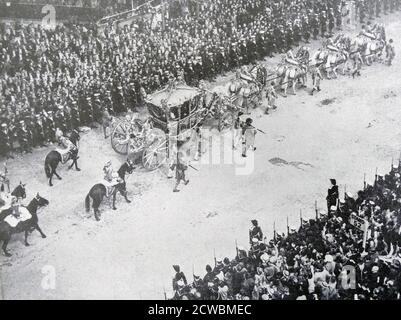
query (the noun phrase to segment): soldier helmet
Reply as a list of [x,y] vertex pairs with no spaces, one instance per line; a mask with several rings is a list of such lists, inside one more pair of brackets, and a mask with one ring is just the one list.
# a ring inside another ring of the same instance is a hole
[[251,123],[252,125],[253,121],[251,118],[247,118],[246,120],[246,124],[250,125]]

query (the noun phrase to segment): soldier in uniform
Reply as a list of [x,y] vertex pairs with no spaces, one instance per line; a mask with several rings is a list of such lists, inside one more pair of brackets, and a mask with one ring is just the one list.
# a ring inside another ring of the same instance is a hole
[[320,26],[321,33],[322,37],[326,34],[327,28],[327,18],[325,10],[324,12],[323,10],[320,14],[319,18]]
[[175,170],[176,172],[176,184],[173,190],[173,192],[180,192],[179,188],[178,190],[178,186],[179,186],[181,181],[185,183],[183,184],[186,185],[190,182],[188,181],[190,180],[186,179],[185,173],[188,168],[188,166],[184,164],[183,160],[178,156],[175,162],[170,168],[171,171]]
[[12,131],[11,133],[7,123],[3,123],[1,124],[0,137],[0,142],[1,140],[0,147],[0,154],[8,158],[12,158],[14,157],[10,154],[13,150],[12,139]]
[[337,205],[337,201],[339,198],[339,192],[337,184],[335,179],[330,179],[331,185],[329,189],[328,190],[328,194],[326,198],[327,202],[328,213],[330,210],[331,206],[335,206]]
[[242,115],[243,117],[243,112],[240,111],[237,116],[237,117],[234,122],[233,129],[233,149],[236,150],[238,146],[242,141],[242,130],[243,122],[241,118]]
[[329,11],[328,16],[328,23],[329,33],[331,37],[333,35],[333,31],[335,26],[335,16],[333,8],[332,7]]
[[257,220],[251,220],[251,223],[252,225],[249,231],[249,238],[251,246],[253,242],[253,241],[251,240],[256,239],[259,241],[263,241],[263,233],[259,225]]
[[64,117],[64,107],[60,104],[58,104],[56,112],[54,114],[54,121],[55,127],[60,129],[62,132],[66,132],[67,130]]
[[32,153],[32,150],[30,145],[29,144],[29,133],[28,131],[24,120],[20,120],[16,129],[18,142],[20,146],[21,151],[24,152],[28,153]]
[[34,125],[33,130],[33,146],[37,147],[38,146],[43,147],[47,146],[45,144],[45,133],[43,125],[42,114],[36,114],[35,117]]
[[310,43],[311,32],[308,16],[306,15],[305,14],[302,18],[302,25],[301,29],[303,33],[303,37],[306,43]]
[[242,151],[242,155],[243,157],[247,157],[247,152],[249,148],[252,148],[254,152],[255,150],[256,152],[256,147],[254,146],[255,140],[255,138],[257,131],[252,125],[253,121],[251,118],[247,118],[244,125],[242,128],[242,132],[243,142],[242,141],[243,146]]
[[395,56],[395,49],[393,43],[393,39],[390,39],[386,45],[385,49],[387,62],[387,65],[391,66],[392,64],[392,62]]
[[76,101],[74,100],[72,101],[71,102],[70,121],[71,125],[69,129],[72,130],[78,128],[80,124],[80,113],[78,105]]
[[101,117],[101,113],[102,113],[101,109],[100,92],[95,88],[96,91],[93,93],[91,101],[92,111],[92,121],[94,122],[98,122]]
[[317,36],[319,35],[319,21],[317,13],[312,16],[311,23],[312,24],[310,24],[313,31],[312,30],[313,35],[313,39],[316,40],[317,40]]
[[56,134],[55,136],[56,130],[56,129],[53,117],[53,113],[54,112],[50,111],[47,112],[43,110],[42,112],[43,116],[43,122],[45,134],[46,143],[55,142]]
[[312,69],[311,74],[313,85],[312,92],[311,90],[311,95],[313,95],[315,90],[316,91],[320,92],[321,91],[320,84],[323,77],[320,71],[322,64],[320,64],[315,66]]
[[271,82],[269,87],[267,88],[266,93],[266,97],[268,101],[268,105],[266,109],[265,114],[269,114],[269,109],[277,109],[276,103],[275,103],[278,96],[275,89],[275,83],[273,82]]

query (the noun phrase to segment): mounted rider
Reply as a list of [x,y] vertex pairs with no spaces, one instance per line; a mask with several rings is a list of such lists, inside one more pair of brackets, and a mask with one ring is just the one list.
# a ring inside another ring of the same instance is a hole
[[291,49],[287,51],[284,57],[284,61],[288,66],[288,64],[296,67],[300,69],[301,71],[306,72],[306,62],[302,63],[296,59]]
[[372,31],[374,30],[370,28],[368,28],[364,25],[363,24],[361,32],[359,33],[359,37],[360,36],[364,37],[364,39],[369,41],[373,40],[376,40],[376,36],[375,35]]
[[16,197],[12,197],[11,201],[10,214],[3,220],[6,222],[12,227],[16,227],[19,223],[28,220],[32,218],[32,216],[28,209],[24,207],[19,203],[17,198]]
[[111,195],[113,191],[113,187],[119,184],[121,181],[119,177],[118,173],[115,172],[112,166],[112,162],[110,160],[103,166],[104,178],[103,183],[107,190],[107,198]]
[[66,163],[70,158],[76,156],[76,155],[78,151],[77,147],[66,137],[65,136],[61,136],[59,139],[59,145],[65,149],[61,149],[59,148],[55,150],[60,153],[62,159],[62,163]]
[[339,52],[339,48],[336,46],[332,38],[329,38],[326,43],[326,47],[329,51],[338,53]]
[[289,52],[288,50],[284,57],[284,61],[289,64],[299,67],[300,67],[300,63],[298,62],[294,56],[293,52],[291,51],[293,50],[289,50]]

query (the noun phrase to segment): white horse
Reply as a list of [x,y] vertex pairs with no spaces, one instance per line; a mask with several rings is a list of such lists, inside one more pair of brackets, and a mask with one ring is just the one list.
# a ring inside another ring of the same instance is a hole
[[281,88],[284,92],[284,97],[287,97],[287,91],[291,84],[293,95],[296,95],[296,86],[299,81],[302,87],[306,87],[307,71],[306,67],[292,65],[284,64],[280,64],[276,69],[276,74],[279,79],[279,83],[281,86]]

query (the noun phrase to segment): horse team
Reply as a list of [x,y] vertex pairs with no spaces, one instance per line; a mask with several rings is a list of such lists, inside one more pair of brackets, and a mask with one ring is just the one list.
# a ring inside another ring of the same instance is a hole
[[[389,66],[394,57],[395,53],[392,47],[392,40],[387,41],[384,25],[377,24],[368,31],[363,27],[362,31],[353,40],[350,36],[343,34],[338,35],[335,39],[329,39],[313,54],[310,53],[310,49],[303,45],[294,56],[290,50],[283,58],[283,61],[274,69],[269,69],[265,66],[260,64],[255,66],[248,72],[237,77],[235,84],[229,93],[234,96],[233,100],[235,104],[243,106],[245,99],[246,109],[249,103],[257,105],[260,103],[263,90],[268,84],[272,84],[277,88],[282,89],[282,95],[286,98],[288,89],[292,89],[292,94],[296,95],[296,86],[306,87],[308,73],[314,68],[318,68],[327,79],[338,78],[338,69],[342,67],[341,73],[345,75],[348,70],[352,70],[359,67],[363,64],[369,66],[375,61],[381,59],[386,48],[387,59]],[[388,53],[388,47],[392,49]],[[247,74],[251,75],[249,78]]]

